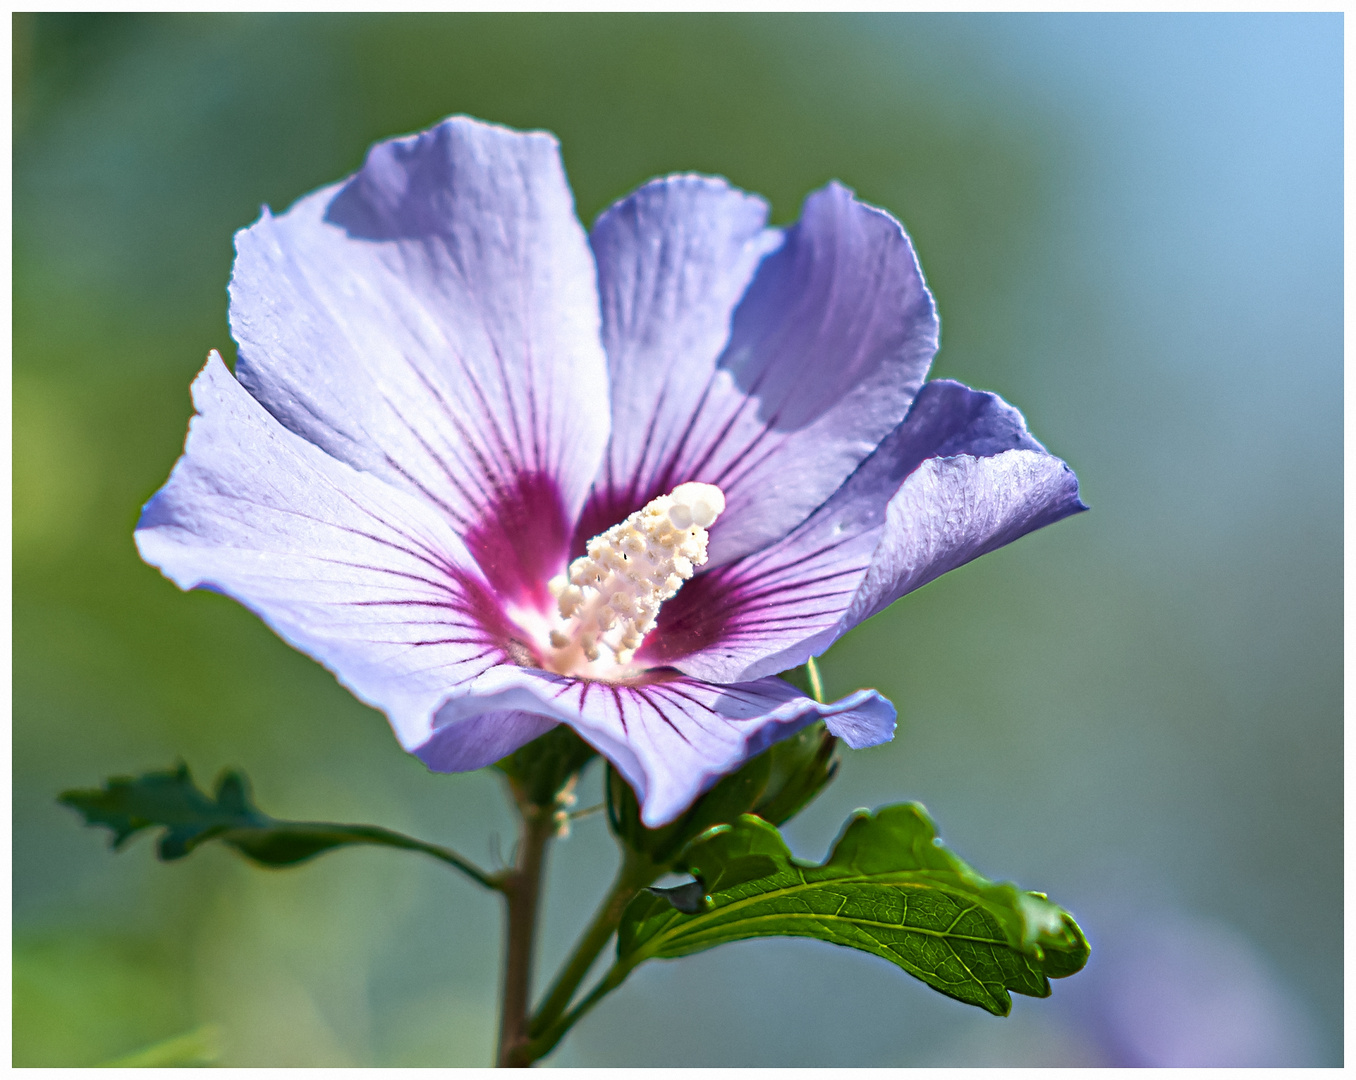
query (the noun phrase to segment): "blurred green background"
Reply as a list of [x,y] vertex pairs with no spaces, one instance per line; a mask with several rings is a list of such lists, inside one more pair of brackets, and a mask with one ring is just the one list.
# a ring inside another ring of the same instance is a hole
[[[437,866],[391,851],[345,851],[291,872],[262,872],[214,849],[162,866],[144,839],[116,857],[53,798],[59,790],[186,759],[204,783],[229,764],[247,770],[263,808],[280,816],[377,822],[450,844],[487,863],[509,846],[511,821],[491,775],[435,776],[399,750],[385,723],[229,599],[177,590],[137,559],[130,535],[140,505],[163,481],[183,444],[190,380],[213,346],[232,358],[225,313],[232,231],[357,168],[369,143],[459,112],[558,134],[583,221],[656,173],[710,171],[770,198],[777,222],[794,220],[804,194],[835,177],[902,218],[914,238],[944,321],[936,373],[1000,392],[1023,409],[1037,435],[1076,468],[1092,510],[932,583],[838,645],[823,664],[831,693],[874,684],[900,706],[895,743],[846,757],[840,779],[788,832],[799,854],[821,858],[851,808],[916,797],[930,807],[949,843],[986,873],[1045,891],[1078,914],[1095,948],[1089,969],[1001,1021],[947,1001],[875,958],[807,941],[756,941],[642,969],[587,1019],[550,1061],[560,1065],[1341,1064],[1341,687],[1342,16],[14,16],[14,1065],[91,1065],[209,1025],[227,1065],[487,1064],[492,1046],[500,926],[496,900]],[[542,970],[559,960],[610,874],[613,851],[597,816],[555,849]]]

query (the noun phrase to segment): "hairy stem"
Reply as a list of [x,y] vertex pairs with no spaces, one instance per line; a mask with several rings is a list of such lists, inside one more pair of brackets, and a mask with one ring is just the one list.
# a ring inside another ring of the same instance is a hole
[[515,866],[503,876],[501,888],[506,900],[506,923],[504,977],[501,1002],[501,1023],[497,1062],[499,1066],[526,1066],[533,1060],[525,1055],[535,933],[547,845],[555,832],[554,806],[541,806],[530,801],[520,786],[510,778],[510,784],[522,821]]
[[626,906],[642,888],[656,880],[662,871],[642,855],[627,851],[611,888],[592,919],[531,1022],[529,1033],[534,1036],[541,1034],[565,1012],[582,982],[619,925]]

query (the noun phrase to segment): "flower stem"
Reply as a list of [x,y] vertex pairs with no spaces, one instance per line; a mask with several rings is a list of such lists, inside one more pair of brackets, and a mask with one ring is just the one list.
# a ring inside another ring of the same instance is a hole
[[565,1012],[582,982],[619,925],[626,906],[640,890],[658,878],[662,870],[640,854],[626,850],[614,882],[538,1010],[533,1017],[529,1029],[531,1036],[539,1035],[548,1028]]
[[533,1059],[525,1055],[533,957],[538,909],[547,847],[556,830],[554,806],[541,806],[532,802],[521,785],[510,778],[509,782],[522,822],[515,866],[503,876],[501,887],[506,903],[505,965],[501,1004],[501,1023],[497,1062],[499,1066],[527,1066]]

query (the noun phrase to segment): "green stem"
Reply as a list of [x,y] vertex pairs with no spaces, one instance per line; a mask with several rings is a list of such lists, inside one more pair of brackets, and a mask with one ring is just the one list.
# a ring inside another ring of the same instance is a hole
[[619,925],[625,908],[640,890],[658,878],[663,871],[640,854],[627,850],[612,887],[598,909],[532,1020],[529,1029],[529,1034],[536,1035],[545,1030],[565,1012],[581,984]]
[[[272,833],[296,832],[308,839],[320,836],[333,839],[334,844],[367,844],[420,852],[430,856],[462,872],[484,887],[502,892],[503,875],[486,872],[450,848],[430,843],[378,826],[299,822],[277,822],[269,828]],[[251,838],[251,830],[229,830],[220,836],[226,843],[233,843],[237,834],[246,846]]]
[[574,1024],[580,1020],[606,995],[621,985],[635,965],[623,966],[615,962],[601,980],[576,1007],[560,1017],[544,1031],[525,1046],[524,1053],[531,1062],[549,1054]]
[[527,1066],[533,1059],[525,1055],[532,969],[538,908],[547,847],[556,830],[554,806],[542,806],[532,803],[518,784],[510,778],[510,784],[522,821],[516,864],[504,877],[501,888],[506,900],[505,964],[501,1008],[501,1022],[497,1061],[498,1066]]

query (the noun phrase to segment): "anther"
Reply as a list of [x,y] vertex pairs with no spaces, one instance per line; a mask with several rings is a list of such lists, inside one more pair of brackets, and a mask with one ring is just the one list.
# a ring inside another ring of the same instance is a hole
[[599,659],[601,645],[612,652],[618,664],[626,664],[654,625],[662,603],[671,598],[707,559],[708,530],[726,506],[723,492],[715,486],[691,481],[654,500],[622,522],[587,542],[586,555],[571,562],[567,572],[549,582],[550,593],[556,598],[561,624],[548,635],[556,655],[552,666],[563,673],[572,669],[581,653],[590,663]]

